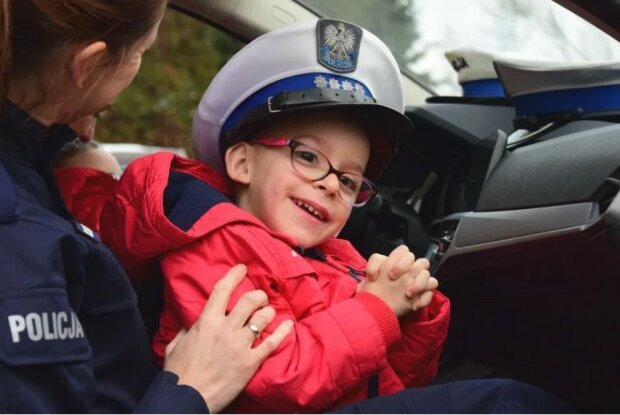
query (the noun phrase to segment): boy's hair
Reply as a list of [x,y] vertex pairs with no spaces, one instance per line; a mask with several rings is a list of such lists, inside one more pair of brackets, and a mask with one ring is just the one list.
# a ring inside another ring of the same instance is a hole
[[356,123],[371,127],[371,153],[365,176],[375,179],[385,167],[395,151],[397,142],[406,142],[413,135],[413,124],[404,114],[404,99],[399,68],[395,59],[385,44],[370,32],[347,22],[325,19],[303,21],[260,36],[236,54],[218,73],[203,96],[194,119],[192,134],[195,158],[224,173],[223,155],[228,147],[251,136],[253,131],[280,117],[296,117],[313,110],[341,111],[354,117]]
[[65,165],[66,161],[70,159],[76,155],[81,152],[99,148],[99,143],[94,140],[87,141],[83,141],[78,138],[74,140],[69,142],[62,146],[58,153],[54,162],[54,167],[60,167]]

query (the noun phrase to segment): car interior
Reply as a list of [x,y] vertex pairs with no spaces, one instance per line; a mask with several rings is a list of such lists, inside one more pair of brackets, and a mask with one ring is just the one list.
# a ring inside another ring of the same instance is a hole
[[[406,114],[415,125],[415,135],[401,144],[397,155],[378,183],[379,193],[368,205],[355,211],[341,236],[350,240],[363,255],[388,252],[404,243],[418,256],[427,256],[440,289],[452,303],[451,326],[436,383],[459,379],[499,376],[522,380],[557,394],[581,412],[620,412],[620,312],[620,103],[614,108],[591,112],[579,108],[559,109],[542,118],[522,117],[515,108],[515,100],[509,97],[464,97],[458,92],[438,93],[405,68],[402,75],[406,98]],[[346,14],[336,15],[338,11],[329,1],[239,0],[173,0],[170,8],[230,34],[245,43],[277,26],[318,16],[346,19]],[[620,40],[619,3],[612,1],[561,0],[553,4],[588,21],[615,44]],[[159,288],[151,287],[140,295],[147,315],[156,314],[157,305],[144,303]],[[613,75],[620,84],[620,69]]]

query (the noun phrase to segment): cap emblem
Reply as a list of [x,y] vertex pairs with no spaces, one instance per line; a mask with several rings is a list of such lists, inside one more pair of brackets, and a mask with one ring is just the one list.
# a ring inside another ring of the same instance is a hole
[[323,66],[333,71],[343,73],[356,71],[356,69],[362,35],[362,29],[350,23],[327,19],[319,19],[317,23],[317,36],[318,62]]
[[457,73],[462,70],[466,68],[469,68],[469,64],[468,64],[466,59],[462,56],[457,56],[449,60],[451,65],[453,68]]

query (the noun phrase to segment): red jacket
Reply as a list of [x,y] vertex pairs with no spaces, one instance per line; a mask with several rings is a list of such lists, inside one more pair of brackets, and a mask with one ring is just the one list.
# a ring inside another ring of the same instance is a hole
[[[189,327],[195,322],[218,279],[233,265],[241,262],[248,266],[248,275],[235,292],[229,306],[233,305],[242,293],[259,288],[265,291],[277,313],[274,322],[263,331],[262,338],[284,319],[295,320],[294,330],[262,365],[240,396],[227,410],[235,412],[318,412],[346,403],[366,398],[369,379],[379,373],[379,395],[396,392],[407,386],[424,386],[436,373],[437,363],[447,332],[450,302],[438,292],[427,308],[399,321],[383,301],[371,294],[356,294],[356,288],[367,263],[345,240],[332,239],[303,256],[295,249],[293,241],[268,229],[258,219],[228,202],[220,201],[199,212],[191,212],[192,203],[205,206],[204,194],[212,190],[205,182],[220,190],[225,190],[223,179],[202,164],[167,154],[158,154],[135,161],[126,171],[113,201],[105,206],[102,218],[103,238],[138,275],[159,256],[166,286],[165,305],[154,341],[154,352],[162,358],[165,347],[182,327]],[[187,215],[196,219],[187,221]]]
[[107,173],[95,169],[83,167],[63,167],[54,169],[54,173],[62,196],[68,209],[78,221],[99,233],[99,219],[102,208],[105,201],[114,191],[118,185],[118,181]]

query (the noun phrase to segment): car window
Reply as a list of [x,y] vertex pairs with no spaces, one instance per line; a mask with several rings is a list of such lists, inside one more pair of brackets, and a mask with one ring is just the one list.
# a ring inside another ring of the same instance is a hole
[[[173,10],[168,10],[162,22],[158,39],[152,48],[144,55],[142,67],[132,85],[128,87],[109,110],[100,115],[96,136],[99,141],[109,143],[138,143],[142,145],[181,148],[191,155],[191,125],[196,107],[210,81],[231,56],[245,44],[229,34],[198,20]],[[146,149],[144,154],[151,152]]]
[[444,52],[461,47],[474,47],[506,58],[515,57],[526,59],[551,60],[561,62],[575,62],[613,60],[620,59],[620,47],[617,41],[584,20],[550,0],[338,0],[296,0],[320,16],[344,19],[358,24],[372,31],[385,41],[395,55],[404,73],[439,94],[452,95],[461,93],[455,74],[444,56]]

